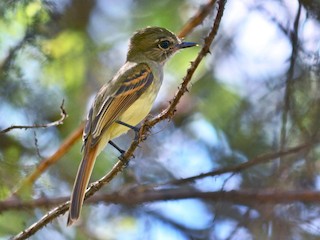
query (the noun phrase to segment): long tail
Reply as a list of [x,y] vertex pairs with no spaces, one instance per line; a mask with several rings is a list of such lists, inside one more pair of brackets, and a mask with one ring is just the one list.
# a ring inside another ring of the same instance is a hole
[[86,189],[88,185],[93,168],[97,155],[98,143],[97,145],[91,148],[90,146],[90,142],[89,144],[87,143],[84,150],[84,155],[78,170],[73,189],[70,202],[69,212],[67,225],[69,226],[75,222],[79,217],[84,199]]

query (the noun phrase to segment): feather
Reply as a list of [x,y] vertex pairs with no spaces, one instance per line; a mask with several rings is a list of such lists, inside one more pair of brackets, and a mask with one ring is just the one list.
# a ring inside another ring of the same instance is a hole
[[99,140],[102,134],[125,112],[152,83],[154,78],[150,68],[146,63],[140,63],[135,66],[127,72],[123,78],[124,79],[113,96],[109,97],[103,102],[101,107],[97,115],[92,117],[90,124],[91,133],[93,138],[91,143],[93,147]]

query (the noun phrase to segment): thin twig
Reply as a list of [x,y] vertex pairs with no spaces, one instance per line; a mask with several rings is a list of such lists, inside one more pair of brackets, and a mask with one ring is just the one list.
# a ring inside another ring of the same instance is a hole
[[[299,40],[298,36],[299,30],[299,24],[301,12],[302,7],[300,2],[299,4],[297,12],[294,23],[293,30],[290,35],[290,37],[292,48],[291,53],[290,64],[289,68],[287,72],[286,81],[283,100],[283,109],[281,118],[280,141],[280,151],[286,148],[287,142],[289,114],[292,113],[292,99],[294,84],[294,74],[296,66],[296,62],[298,54],[298,50]],[[282,174],[287,165],[284,162],[280,161],[277,174],[281,177]]]
[[35,130],[33,131],[34,137],[34,143],[36,151],[37,154],[40,159],[43,158],[41,155],[38,143],[38,140],[36,131]]
[[174,185],[179,185],[184,184],[189,182],[193,182],[196,180],[201,179],[206,177],[215,176],[227,173],[237,173],[260,164],[264,164],[277,158],[279,158],[293,154],[295,154],[304,150],[306,150],[312,147],[316,142],[309,142],[311,143],[307,143],[303,144],[284,150],[276,152],[267,153],[256,157],[246,162],[239,164],[235,166],[230,166],[222,168],[217,169],[212,171],[187,178],[175,180],[155,186]]
[[61,118],[53,122],[52,122],[45,124],[26,125],[14,125],[4,129],[0,131],[2,134],[6,133],[14,129],[29,129],[42,128],[46,128],[54,126],[62,125],[64,120],[68,116],[66,111],[64,108],[64,100],[63,100],[61,105],[60,106],[60,112]]
[[155,210],[146,210],[148,211],[144,211],[144,215],[149,218],[150,217],[158,222],[162,222],[167,226],[169,226],[174,229],[181,234],[183,240],[184,239],[210,239],[211,234],[210,234],[212,229],[206,227],[200,228],[193,225],[187,225],[182,222],[179,218],[173,218],[169,216],[164,212]]
[[17,52],[22,49],[25,44],[31,37],[27,30],[25,35],[16,45],[9,49],[8,53],[4,60],[1,62],[0,63],[0,80],[4,80],[1,78],[4,78],[7,74],[7,73],[11,66],[13,61],[16,56]]
[[200,7],[197,13],[184,25],[182,29],[179,33],[178,36],[179,38],[183,38],[191,32],[196,26],[200,25],[203,21],[208,15],[211,11],[216,2],[216,0],[210,0],[208,3]]
[[301,3],[299,3],[299,5],[296,17],[294,23],[294,27],[292,32],[290,35],[291,39],[292,49],[290,61],[290,66],[287,73],[286,84],[284,96],[284,104],[282,116],[282,123],[280,135],[280,150],[283,150],[285,148],[287,137],[287,131],[288,115],[291,109],[291,98],[293,87],[294,76],[294,72],[296,64],[298,45],[298,34],[299,28],[298,30],[301,11]]

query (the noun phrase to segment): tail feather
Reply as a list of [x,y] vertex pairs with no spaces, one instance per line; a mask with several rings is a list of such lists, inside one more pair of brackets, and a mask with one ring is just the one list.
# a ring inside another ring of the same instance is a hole
[[69,226],[75,222],[79,217],[84,199],[85,194],[90,178],[93,168],[97,155],[97,145],[91,148],[90,144],[86,144],[86,146],[84,152],[84,156],[79,167],[77,175],[75,181],[71,197],[69,211],[68,220],[67,225]]

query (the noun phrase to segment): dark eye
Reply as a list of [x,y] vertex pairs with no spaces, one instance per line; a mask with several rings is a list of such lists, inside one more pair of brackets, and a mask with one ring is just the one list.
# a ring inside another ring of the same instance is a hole
[[164,40],[159,43],[159,47],[163,49],[168,49],[170,45],[170,41],[166,40]]

